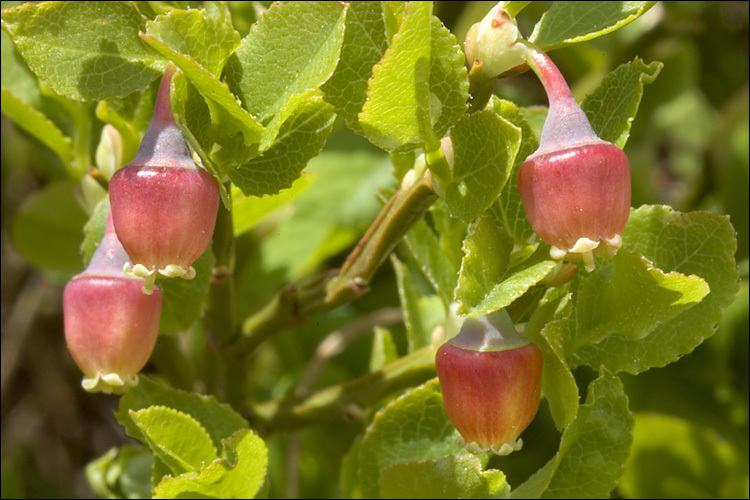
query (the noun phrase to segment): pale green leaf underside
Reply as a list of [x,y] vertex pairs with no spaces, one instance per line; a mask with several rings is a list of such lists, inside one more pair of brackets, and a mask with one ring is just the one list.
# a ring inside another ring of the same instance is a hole
[[299,95],[289,101],[293,109],[289,112],[290,117],[283,122],[273,145],[259,156],[229,172],[229,176],[233,183],[242,190],[245,195],[259,196],[277,193],[281,190],[291,187],[309,161],[319,154],[331,130],[335,116],[331,105],[323,101],[322,97],[308,93]]
[[229,436],[239,429],[247,427],[247,422],[228,405],[220,403],[212,396],[205,396],[178,390],[160,384],[145,376],[140,374],[138,385],[130,389],[120,400],[119,410],[115,414],[118,421],[125,429],[128,435],[137,439],[142,439],[142,434],[140,430],[133,422],[127,413],[131,410],[136,411],[156,405],[168,407],[189,415],[198,422],[209,434],[216,448],[220,449],[222,445],[221,440]]
[[482,463],[476,456],[469,454],[457,454],[431,460],[396,464],[383,469],[380,473],[381,498],[395,498],[414,499],[429,498],[442,499],[465,498],[509,498],[510,488],[503,473],[497,469],[483,470]]
[[380,471],[389,466],[400,463],[429,460],[456,453],[459,449],[456,443],[458,433],[449,421],[444,409],[438,380],[434,379],[391,402],[377,413],[361,444],[359,476],[363,496],[367,498],[376,498],[380,496]]
[[638,2],[634,1],[627,2],[587,1],[571,1],[569,2],[555,2],[552,6],[542,17],[535,27],[529,39],[544,50],[548,50],[592,39],[616,30],[638,18],[656,3],[655,1]]
[[165,61],[140,40],[137,34],[145,29],[145,18],[132,6],[124,2],[45,2],[37,5],[27,4],[3,12],[3,28],[8,32],[31,69],[57,93],[79,100],[100,100],[112,97],[123,97],[133,92],[144,88],[162,73]]
[[268,449],[261,438],[248,429],[241,429],[222,441],[225,449],[221,457],[203,467],[197,475],[193,474],[174,477],[165,477],[154,489],[154,498],[254,498],[264,481],[268,465]]
[[264,124],[286,106],[288,99],[293,95],[316,89],[326,81],[336,68],[344,36],[345,5],[340,2],[291,2],[273,4],[252,28],[228,62],[225,75],[231,89],[241,100],[245,109],[258,118]]
[[564,431],[558,454],[521,485],[512,491],[511,498],[606,498],[614,488],[623,471],[632,440],[633,415],[628,408],[628,400],[619,377],[603,375],[590,384],[586,403],[580,406],[575,421]]
[[511,173],[521,140],[521,130],[513,124],[491,111],[480,111],[459,120],[450,132],[454,154],[452,178],[446,189],[446,202],[452,215],[466,222],[470,222],[493,203],[502,190]]
[[688,276],[675,272],[666,273],[656,267],[644,256],[621,249],[615,257],[599,266],[594,273],[581,273],[578,277],[579,282],[574,293],[575,313],[575,325],[566,341],[565,349],[568,355],[574,352],[582,345],[594,344],[610,335],[617,335],[634,341],[645,337],[659,325],[699,303],[709,292],[708,284],[698,276]]
[[130,417],[141,432],[147,446],[177,474],[196,471],[216,458],[217,454],[210,437],[205,429],[193,418],[186,414],[173,409],[162,406],[152,406],[141,410],[129,412]]
[[620,148],[624,147],[629,136],[632,122],[637,112],[643,93],[643,85],[652,83],[659,74],[663,66],[662,62],[654,61],[647,65],[638,57],[632,61],[621,65],[605,77],[595,92],[588,96],[582,101],[581,106],[589,119],[594,130],[601,139],[611,142]]
[[733,301],[739,288],[739,275],[734,258],[737,243],[734,229],[727,216],[704,212],[679,213],[665,206],[643,206],[633,211],[623,236],[624,248],[642,253],[657,268],[667,273],[676,272],[687,276],[692,275],[700,276],[708,285],[710,292],[701,302],[659,325],[645,338],[633,340],[621,335],[611,335],[597,344],[584,346],[574,354],[572,360],[577,364],[604,366],[611,372],[624,371],[635,374],[653,367],[663,366],[690,352],[706,338],[712,335],[724,309]]

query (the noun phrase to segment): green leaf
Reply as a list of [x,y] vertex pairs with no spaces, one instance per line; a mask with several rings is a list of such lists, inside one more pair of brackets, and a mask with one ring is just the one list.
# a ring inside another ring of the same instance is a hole
[[494,212],[498,217],[506,231],[512,234],[516,245],[520,247],[532,244],[536,240],[536,236],[527,219],[520,196],[516,180],[518,167],[526,158],[538,148],[538,139],[523,112],[515,103],[492,96],[491,100],[486,109],[493,111],[510,122],[521,130],[521,142],[516,157],[514,166],[509,176],[510,182],[506,182],[505,186],[493,207]]
[[10,233],[14,247],[33,265],[48,270],[74,274],[83,270],[79,247],[83,238],[82,228],[88,218],[83,208],[76,198],[77,184],[69,180],[64,180],[51,183],[27,199],[13,219]]
[[457,269],[441,249],[436,235],[424,220],[419,220],[406,234],[405,241],[411,253],[430,283],[441,298],[446,306],[453,302],[453,290],[455,290],[458,273]]
[[[240,103],[230,90],[227,84],[198,63],[192,56],[183,54],[163,41],[150,34],[141,34],[142,39],[166,58],[175,63],[185,74],[191,82],[205,99],[211,113],[213,129],[217,128],[222,130],[214,132],[214,140],[216,136],[231,137],[238,132],[242,134],[241,145],[250,146],[258,141],[262,137],[263,128],[254,117],[241,107]],[[181,93],[184,98],[189,89],[183,87]]]
[[244,108],[264,123],[282,110],[293,95],[316,89],[326,81],[336,68],[344,36],[345,5],[340,2],[291,2],[273,4],[252,28],[228,63],[224,74],[231,89],[241,99]]
[[289,188],[281,190],[277,195],[268,195],[260,197],[252,196],[245,196],[236,186],[232,185],[232,208],[233,228],[235,237],[247,232],[267,216],[281,207],[294,200],[311,186],[315,179],[313,175],[304,172]]
[[569,2],[556,2],[542,17],[535,27],[529,40],[545,50],[549,50],[571,44],[589,40],[616,30],[638,18],[654,5],[655,1],[638,2],[573,1]]
[[360,448],[360,465],[359,474],[362,493],[365,498],[376,498],[380,496],[380,471],[394,464],[435,459],[459,452],[457,444],[458,433],[448,419],[443,406],[438,380],[434,379],[392,401],[377,413],[372,423],[368,428]]
[[228,405],[220,403],[212,396],[206,396],[173,389],[158,383],[144,375],[140,375],[138,385],[129,389],[120,400],[119,408],[115,415],[117,420],[125,429],[128,435],[140,440],[145,439],[142,433],[129,416],[129,411],[136,411],[156,405],[168,407],[189,415],[199,423],[209,434],[215,447],[219,449],[222,445],[221,440],[229,436],[239,429],[247,427],[247,422]]
[[595,272],[579,274],[576,281],[578,285],[574,292],[574,318],[575,326],[566,340],[565,348],[568,355],[574,352],[582,345],[593,344],[610,335],[617,335],[632,340],[642,339],[658,326],[700,302],[710,292],[707,283],[698,276],[687,276],[676,272],[666,273],[657,268],[645,257],[622,248],[615,257],[599,265]]
[[464,54],[455,37],[449,30],[445,28],[437,17],[432,16],[430,53],[429,108],[430,124],[437,138],[442,137],[448,130],[466,111],[469,86]]
[[88,266],[89,262],[104,236],[110,207],[109,198],[108,196],[98,202],[91,217],[84,227],[84,238],[80,248],[83,255],[84,266]]
[[711,291],[701,302],[659,325],[645,338],[633,340],[621,335],[612,335],[598,343],[580,348],[569,360],[576,365],[605,366],[610,372],[624,371],[635,374],[653,367],[663,366],[690,352],[706,338],[712,336],[724,309],[732,303],[739,289],[739,275],[734,258],[736,247],[736,236],[727,216],[703,212],[679,213],[666,206],[644,206],[632,212],[623,236],[623,246],[644,255],[657,268],[667,273],[676,272],[687,276],[696,275],[706,281]]
[[367,99],[359,116],[360,125],[368,138],[377,146],[390,151],[405,146],[413,148],[421,147],[428,136],[433,136],[429,129],[430,103],[429,95],[430,65],[431,21],[432,2],[409,2],[405,8],[402,22],[388,49],[380,62],[373,69],[373,75],[368,85]]
[[514,243],[512,237],[504,230],[495,209],[486,212],[469,226],[469,232],[464,242],[464,255],[455,292],[455,297],[459,304],[458,314],[476,316],[485,314],[507,306],[546,276],[557,264],[549,258],[547,246],[540,246],[533,255],[518,266],[512,266]]
[[[580,398],[576,381],[566,362],[563,347],[563,337],[565,330],[565,321],[567,317],[560,319],[555,319],[561,308],[565,311],[565,304],[569,303],[566,294],[556,290],[548,292],[525,326],[524,335],[533,341],[542,352],[544,357],[544,369],[542,373],[542,394],[547,399],[552,417],[558,430],[562,431],[573,422],[577,412]],[[554,295],[559,297],[550,297]]]
[[586,403],[579,407],[576,418],[564,432],[557,455],[519,487],[513,490],[511,498],[607,498],[622,474],[632,441],[633,416],[628,407],[628,401],[619,378],[611,375],[603,375],[590,383]]
[[336,70],[322,87],[325,100],[333,106],[336,113],[344,119],[348,127],[358,132],[363,133],[358,121],[358,116],[367,98],[368,79],[371,77],[373,68],[383,56],[388,46],[385,31],[382,8],[379,2],[358,1],[350,3],[346,16],[346,26],[341,54]]
[[388,329],[377,326],[373,330],[373,336],[372,349],[370,358],[369,371],[372,373],[382,369],[385,366],[395,361],[399,358],[396,345],[392,335]]
[[1,74],[2,94],[2,112],[17,123],[21,127],[55,152],[60,158],[64,165],[70,164],[73,160],[72,139],[59,129],[47,116],[43,111],[45,101],[40,92],[37,78],[31,72],[23,61],[5,32],[1,31],[0,35],[2,42],[2,70]]
[[630,134],[631,124],[637,112],[643,93],[643,85],[652,83],[659,74],[663,66],[662,62],[654,61],[647,65],[638,57],[632,61],[621,65],[605,77],[595,92],[588,96],[581,102],[581,106],[589,119],[594,130],[601,139],[611,142],[620,148],[624,147]]
[[445,200],[452,214],[466,222],[473,220],[491,205],[502,191],[511,172],[521,140],[521,130],[492,111],[480,111],[461,119],[451,130],[451,138],[454,154],[454,159],[452,167],[453,178],[447,186]]
[[152,496],[152,490],[150,478],[153,462],[153,457],[147,448],[126,445],[119,448],[113,448],[100,457],[87,464],[85,470],[86,478],[94,493],[102,498],[148,498]]
[[224,456],[203,467],[198,475],[192,474],[185,474],[175,477],[166,476],[155,489],[153,498],[253,498],[264,482],[268,465],[268,450],[262,439],[248,429],[241,429],[222,441],[224,445]]
[[484,471],[481,462],[476,456],[469,454],[457,454],[426,461],[396,464],[385,468],[380,472],[380,489],[382,498],[399,498],[410,499],[433,498],[437,499],[470,498],[510,498],[510,488],[503,473],[495,469]]
[[442,301],[433,295],[424,296],[420,291],[415,282],[417,278],[412,267],[399,261],[395,254],[392,254],[391,259],[397,279],[399,296],[404,314],[404,321],[407,331],[407,344],[409,353],[432,343],[432,333],[435,327],[443,322],[445,307]]
[[196,271],[196,275],[192,280],[161,278],[157,279],[157,285],[161,291],[163,300],[160,324],[160,331],[166,333],[177,333],[185,330],[201,317],[203,310],[203,304],[211,283],[212,270],[215,259],[210,247],[192,264]]
[[200,470],[204,463],[209,463],[215,459],[217,454],[210,437],[205,429],[194,419],[188,415],[179,411],[161,406],[152,406],[141,410],[129,412],[130,417],[141,432],[145,444],[163,461],[168,465],[174,474]]
[[9,34],[33,72],[57,93],[79,100],[99,100],[111,97],[123,97],[146,86],[161,74],[164,67],[164,61],[138,38],[139,31],[145,31],[145,20],[135,7],[125,2],[45,2],[40,4],[27,4],[3,11],[2,16],[3,27]]
[[187,11],[181,10],[172,10],[169,14],[157,16],[154,21],[148,21],[146,33],[154,38],[163,42],[176,52],[192,57],[195,62],[217,77],[221,75],[222,70],[227,59],[240,44],[240,36],[227,20],[209,16],[206,11],[194,10]]
[[230,179],[247,195],[258,196],[277,193],[282,189],[289,188],[299,176],[309,160],[318,155],[324,144],[331,130],[335,116],[331,105],[323,101],[322,97],[307,92],[290,101],[291,110],[285,110],[289,115],[280,128],[274,144],[261,155],[229,172]]
[[625,498],[747,498],[748,470],[747,457],[715,431],[692,422],[671,416],[656,414],[636,413],[632,450],[618,489]]

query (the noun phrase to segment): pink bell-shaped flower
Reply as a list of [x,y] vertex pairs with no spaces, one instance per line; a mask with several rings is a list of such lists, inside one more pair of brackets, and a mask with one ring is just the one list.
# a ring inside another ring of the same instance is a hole
[[557,68],[545,53],[534,49],[529,49],[529,64],[539,77],[547,93],[550,104],[538,150],[529,156],[519,168],[518,185],[525,212],[532,227],[542,240],[552,245],[551,256],[556,259],[576,260],[582,258],[588,272],[594,269],[594,253],[600,256],[613,256],[622,243],[621,236],[630,215],[631,189],[629,161],[623,151],[609,142],[600,139],[594,132],[584,112],[573,98],[567,84]]
[[122,269],[128,257],[115,232],[110,213],[105,235],[86,270],[72,279],[65,287],[63,297],[65,336],[68,349],[75,362],[84,374],[82,385],[89,392],[121,393],[138,382],[137,374],[147,362],[154,348],[157,339],[162,303],[161,293],[156,287],[151,295],[142,294],[143,279],[127,276]]
[[543,358],[540,350],[531,342],[517,333],[506,311],[501,310],[489,315],[466,319],[458,335],[445,343],[439,348],[436,357],[436,366],[446,411],[451,421],[461,435],[467,448],[476,453],[491,451],[502,456],[521,449],[523,442],[519,437],[534,418],[540,401]]
[[156,101],[152,120],[134,159],[114,174],[109,186],[112,213],[117,234],[130,258],[126,272],[146,279],[145,293],[149,293],[157,272],[163,276],[190,279],[196,275],[192,264],[207,248],[212,238],[219,201],[219,190],[211,174],[197,168],[183,137],[173,118],[170,100],[170,84],[175,67],[169,65],[162,79]]

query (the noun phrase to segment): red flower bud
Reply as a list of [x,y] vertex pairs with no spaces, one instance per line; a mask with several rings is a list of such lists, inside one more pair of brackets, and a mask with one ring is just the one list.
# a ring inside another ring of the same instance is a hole
[[149,359],[157,339],[162,302],[161,294],[157,287],[151,295],[142,294],[143,280],[124,275],[123,266],[128,257],[117,237],[110,214],[105,235],[86,270],[72,279],[65,287],[63,297],[65,336],[69,352],[85,376],[81,385],[89,392],[121,393],[128,387],[138,384],[137,375]]
[[551,256],[557,259],[583,258],[587,271],[594,270],[593,251],[602,256],[613,255],[622,244],[621,236],[629,217],[631,194],[629,162],[624,152],[612,144],[597,137],[584,113],[573,98],[564,79],[548,56],[541,51],[531,50],[529,63],[538,74],[548,95],[550,106],[538,150],[529,156],[519,169],[518,186],[527,217],[532,227],[542,240],[552,245]]
[[148,293],[154,281],[156,272],[169,277],[179,276],[190,280],[196,274],[192,264],[206,249],[213,234],[219,201],[218,187],[210,174],[196,168],[183,137],[173,119],[169,94],[173,68],[170,64],[164,75],[156,101],[153,117],[135,159],[114,174],[109,186],[112,213],[117,234],[130,258],[126,272],[148,279],[144,292]]
[[523,442],[519,437],[534,418],[540,401],[542,368],[543,362],[541,351],[532,343],[517,333],[507,313],[502,310],[487,316],[466,319],[458,335],[441,346],[437,351],[436,366],[446,411],[450,419],[461,435],[468,449],[474,453],[491,451],[501,456],[521,449]]

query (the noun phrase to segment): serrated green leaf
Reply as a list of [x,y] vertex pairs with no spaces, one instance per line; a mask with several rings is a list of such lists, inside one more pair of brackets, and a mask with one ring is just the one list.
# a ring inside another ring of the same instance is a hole
[[160,324],[160,331],[164,333],[177,333],[185,330],[201,317],[203,304],[211,283],[212,270],[215,259],[210,247],[192,264],[196,271],[196,275],[192,280],[178,279],[157,279],[157,285],[161,291],[163,300]]
[[129,411],[136,411],[156,405],[168,407],[189,415],[202,425],[209,434],[215,447],[219,449],[222,445],[221,440],[229,436],[239,429],[247,427],[247,422],[228,405],[219,403],[213,396],[206,396],[173,389],[158,383],[144,375],[140,375],[138,385],[129,389],[120,400],[119,408],[115,415],[117,420],[125,429],[128,435],[137,439],[143,439],[141,430],[135,425],[129,416]]
[[154,498],[253,498],[263,484],[268,466],[268,450],[262,439],[248,429],[241,429],[222,441],[225,447],[224,451],[228,458],[219,458],[203,468],[197,476],[185,474],[177,477],[165,477],[154,491]]
[[366,101],[368,81],[372,74],[372,69],[382,58],[388,46],[385,31],[382,8],[379,2],[357,1],[350,3],[346,16],[346,26],[341,55],[336,69],[327,82],[321,87],[325,100],[333,106],[337,114],[344,119],[348,127],[358,132],[363,133],[358,121],[358,115]]
[[259,196],[276,193],[291,186],[311,159],[319,154],[331,130],[335,116],[331,105],[325,102],[320,96],[308,93],[299,95],[289,101],[293,109],[288,111],[289,117],[283,122],[273,145],[259,156],[229,172],[229,176],[233,183],[242,190],[245,195]]
[[145,18],[130,4],[123,2],[46,2],[39,4],[28,4],[3,11],[2,16],[3,27],[19,49],[30,68],[57,93],[79,100],[99,100],[111,97],[123,97],[146,86],[160,75],[164,67],[164,61],[139,39],[138,33],[145,29]]
[[513,235],[516,245],[523,246],[531,244],[536,240],[536,236],[527,219],[519,193],[516,179],[518,167],[526,158],[538,148],[538,139],[524,115],[524,111],[511,101],[503,100],[493,96],[486,109],[493,111],[513,124],[521,130],[521,142],[516,157],[514,166],[509,176],[509,180],[506,184],[492,209],[498,217],[506,231]]
[[453,292],[455,288],[458,275],[457,269],[441,249],[437,237],[424,220],[419,220],[407,233],[405,237],[406,244],[420,268],[430,283],[441,298],[446,306],[453,302]]
[[240,103],[230,90],[227,84],[198,63],[192,56],[183,54],[179,52],[165,42],[150,34],[141,34],[141,38],[153,48],[180,68],[205,99],[211,113],[213,128],[220,128],[221,132],[215,131],[213,137],[218,142],[224,137],[231,137],[235,134],[241,133],[241,144],[248,147],[260,140],[264,129],[253,116],[241,107]]
[[388,49],[382,59],[373,69],[373,75],[368,84],[367,99],[359,116],[359,122],[366,136],[377,146],[390,151],[397,148],[406,147],[414,148],[421,147],[428,136],[433,132],[425,129],[430,127],[430,101],[429,97],[431,21],[432,2],[410,2],[405,8],[402,22]]
[[3,88],[20,100],[30,106],[38,109],[41,105],[42,98],[37,77],[31,72],[19,53],[15,48],[8,35],[5,31],[0,31],[1,63],[0,82]]
[[158,457],[168,465],[174,474],[197,471],[217,457],[217,452],[207,431],[194,419],[188,415],[176,410],[162,406],[153,406],[137,411],[129,410],[129,416],[140,430],[143,437],[144,445],[148,446]]
[[691,497],[714,498],[747,498],[748,471],[747,457],[715,431],[692,422],[671,416],[656,414],[636,413],[632,450],[618,489],[625,498],[686,498]]
[[[451,268],[455,270],[459,269],[463,255],[462,249],[463,241],[467,232],[467,224],[456,217],[451,216],[443,198],[439,198],[430,208],[430,214],[437,233],[441,252],[451,263]],[[452,290],[449,295],[453,295]]]
[[153,460],[151,453],[147,448],[126,445],[119,448],[113,448],[103,455],[87,464],[85,470],[86,478],[93,491],[101,498],[149,498],[153,494],[150,479]]
[[662,62],[654,61],[647,65],[638,57],[629,63],[621,65],[605,77],[595,92],[589,95],[581,102],[581,106],[589,119],[594,130],[601,139],[611,142],[622,149],[625,145],[630,134],[631,124],[637,112],[643,93],[643,86],[652,83],[659,74],[663,66]]
[[529,40],[545,50],[557,48],[570,44],[589,40],[616,30],[638,18],[654,5],[655,1],[606,2],[572,1],[553,3],[552,7],[545,13],[535,27]]
[[432,15],[430,53],[429,108],[430,124],[436,137],[441,138],[448,130],[466,111],[469,86],[464,54],[455,37],[442,23],[437,17]]
[[542,301],[525,326],[524,335],[533,341],[542,352],[544,357],[544,369],[542,373],[542,395],[547,399],[552,417],[558,430],[562,431],[573,422],[577,412],[580,398],[576,381],[565,360],[565,354],[563,350],[563,336],[565,329],[565,321],[570,312],[563,318],[556,319],[560,309],[567,301],[567,295],[559,294],[561,296]]
[[567,337],[565,344],[566,353],[570,355],[583,345],[593,344],[610,335],[618,335],[630,340],[638,340],[648,335],[656,327],[699,303],[710,292],[707,283],[698,276],[687,276],[676,272],[666,273],[657,268],[645,257],[622,248],[616,256],[600,265],[594,273],[579,273],[574,290],[574,316],[575,326]]
[[620,379],[611,375],[602,375],[590,384],[586,403],[580,406],[575,421],[564,431],[558,454],[521,485],[512,491],[511,498],[597,498],[608,497],[622,474],[632,441],[633,416],[628,407],[628,401]]
[[14,247],[33,265],[44,269],[72,274],[83,270],[79,249],[83,236],[82,228],[88,217],[75,195],[77,184],[69,179],[52,183],[34,194],[25,202],[13,219],[10,232]]
[[275,195],[269,195],[260,197],[244,195],[238,187],[232,186],[232,209],[233,227],[235,238],[251,229],[266,216],[295,199],[309,188],[316,179],[312,174],[303,172],[301,176],[288,188]]
[[399,498],[410,499],[433,498],[437,499],[470,498],[510,498],[510,488],[503,473],[495,469],[484,471],[481,462],[476,456],[469,454],[457,454],[426,461],[396,464],[382,469],[380,473],[380,489],[382,498]]
[[336,68],[344,36],[344,27],[346,8],[341,2],[290,2],[273,4],[252,28],[228,62],[224,75],[230,87],[241,100],[245,109],[265,123],[285,107],[291,96],[316,89],[326,81]]
[[380,471],[389,466],[400,463],[435,459],[459,452],[457,444],[458,433],[449,421],[443,406],[438,379],[433,379],[390,403],[376,414],[372,424],[368,428],[361,444],[359,476],[363,496],[367,498],[376,498],[380,496]]
[[174,10],[165,15],[157,16],[154,21],[147,21],[146,33],[163,42],[175,51],[192,57],[196,62],[215,76],[220,76],[225,63],[231,53],[240,45],[240,36],[227,20],[210,16],[206,11],[194,10],[187,11],[181,10]]
[[433,295],[425,296],[419,292],[415,282],[416,278],[412,267],[399,261],[395,254],[392,254],[391,259],[397,279],[399,296],[401,302],[407,333],[407,341],[408,351],[411,352],[431,344],[432,332],[437,325],[443,322],[445,309],[442,301]]
[[655,267],[665,272],[676,272],[686,275],[697,275],[707,282],[711,292],[701,302],[658,326],[645,339],[631,340],[620,335],[613,335],[596,344],[582,347],[568,360],[576,365],[605,366],[610,372],[624,371],[635,374],[653,367],[663,366],[690,352],[706,338],[712,335],[724,309],[733,301],[739,289],[739,275],[734,258],[736,239],[734,229],[726,216],[704,212],[679,213],[666,206],[644,206],[632,212],[623,236],[623,247],[639,252],[652,262]]
[[446,202],[452,214],[466,222],[473,220],[493,203],[501,192],[509,177],[521,142],[521,130],[492,111],[480,111],[461,119],[451,130],[451,138],[454,155],[452,170],[453,177],[446,189]]
[[514,247],[514,240],[503,228],[495,209],[486,212],[469,226],[469,232],[464,242],[464,256],[458,279],[458,285],[455,290],[455,297],[459,304],[458,314],[476,316],[485,314],[507,306],[546,276],[557,264],[549,258],[547,246],[540,246],[532,256],[516,266],[511,265]]

